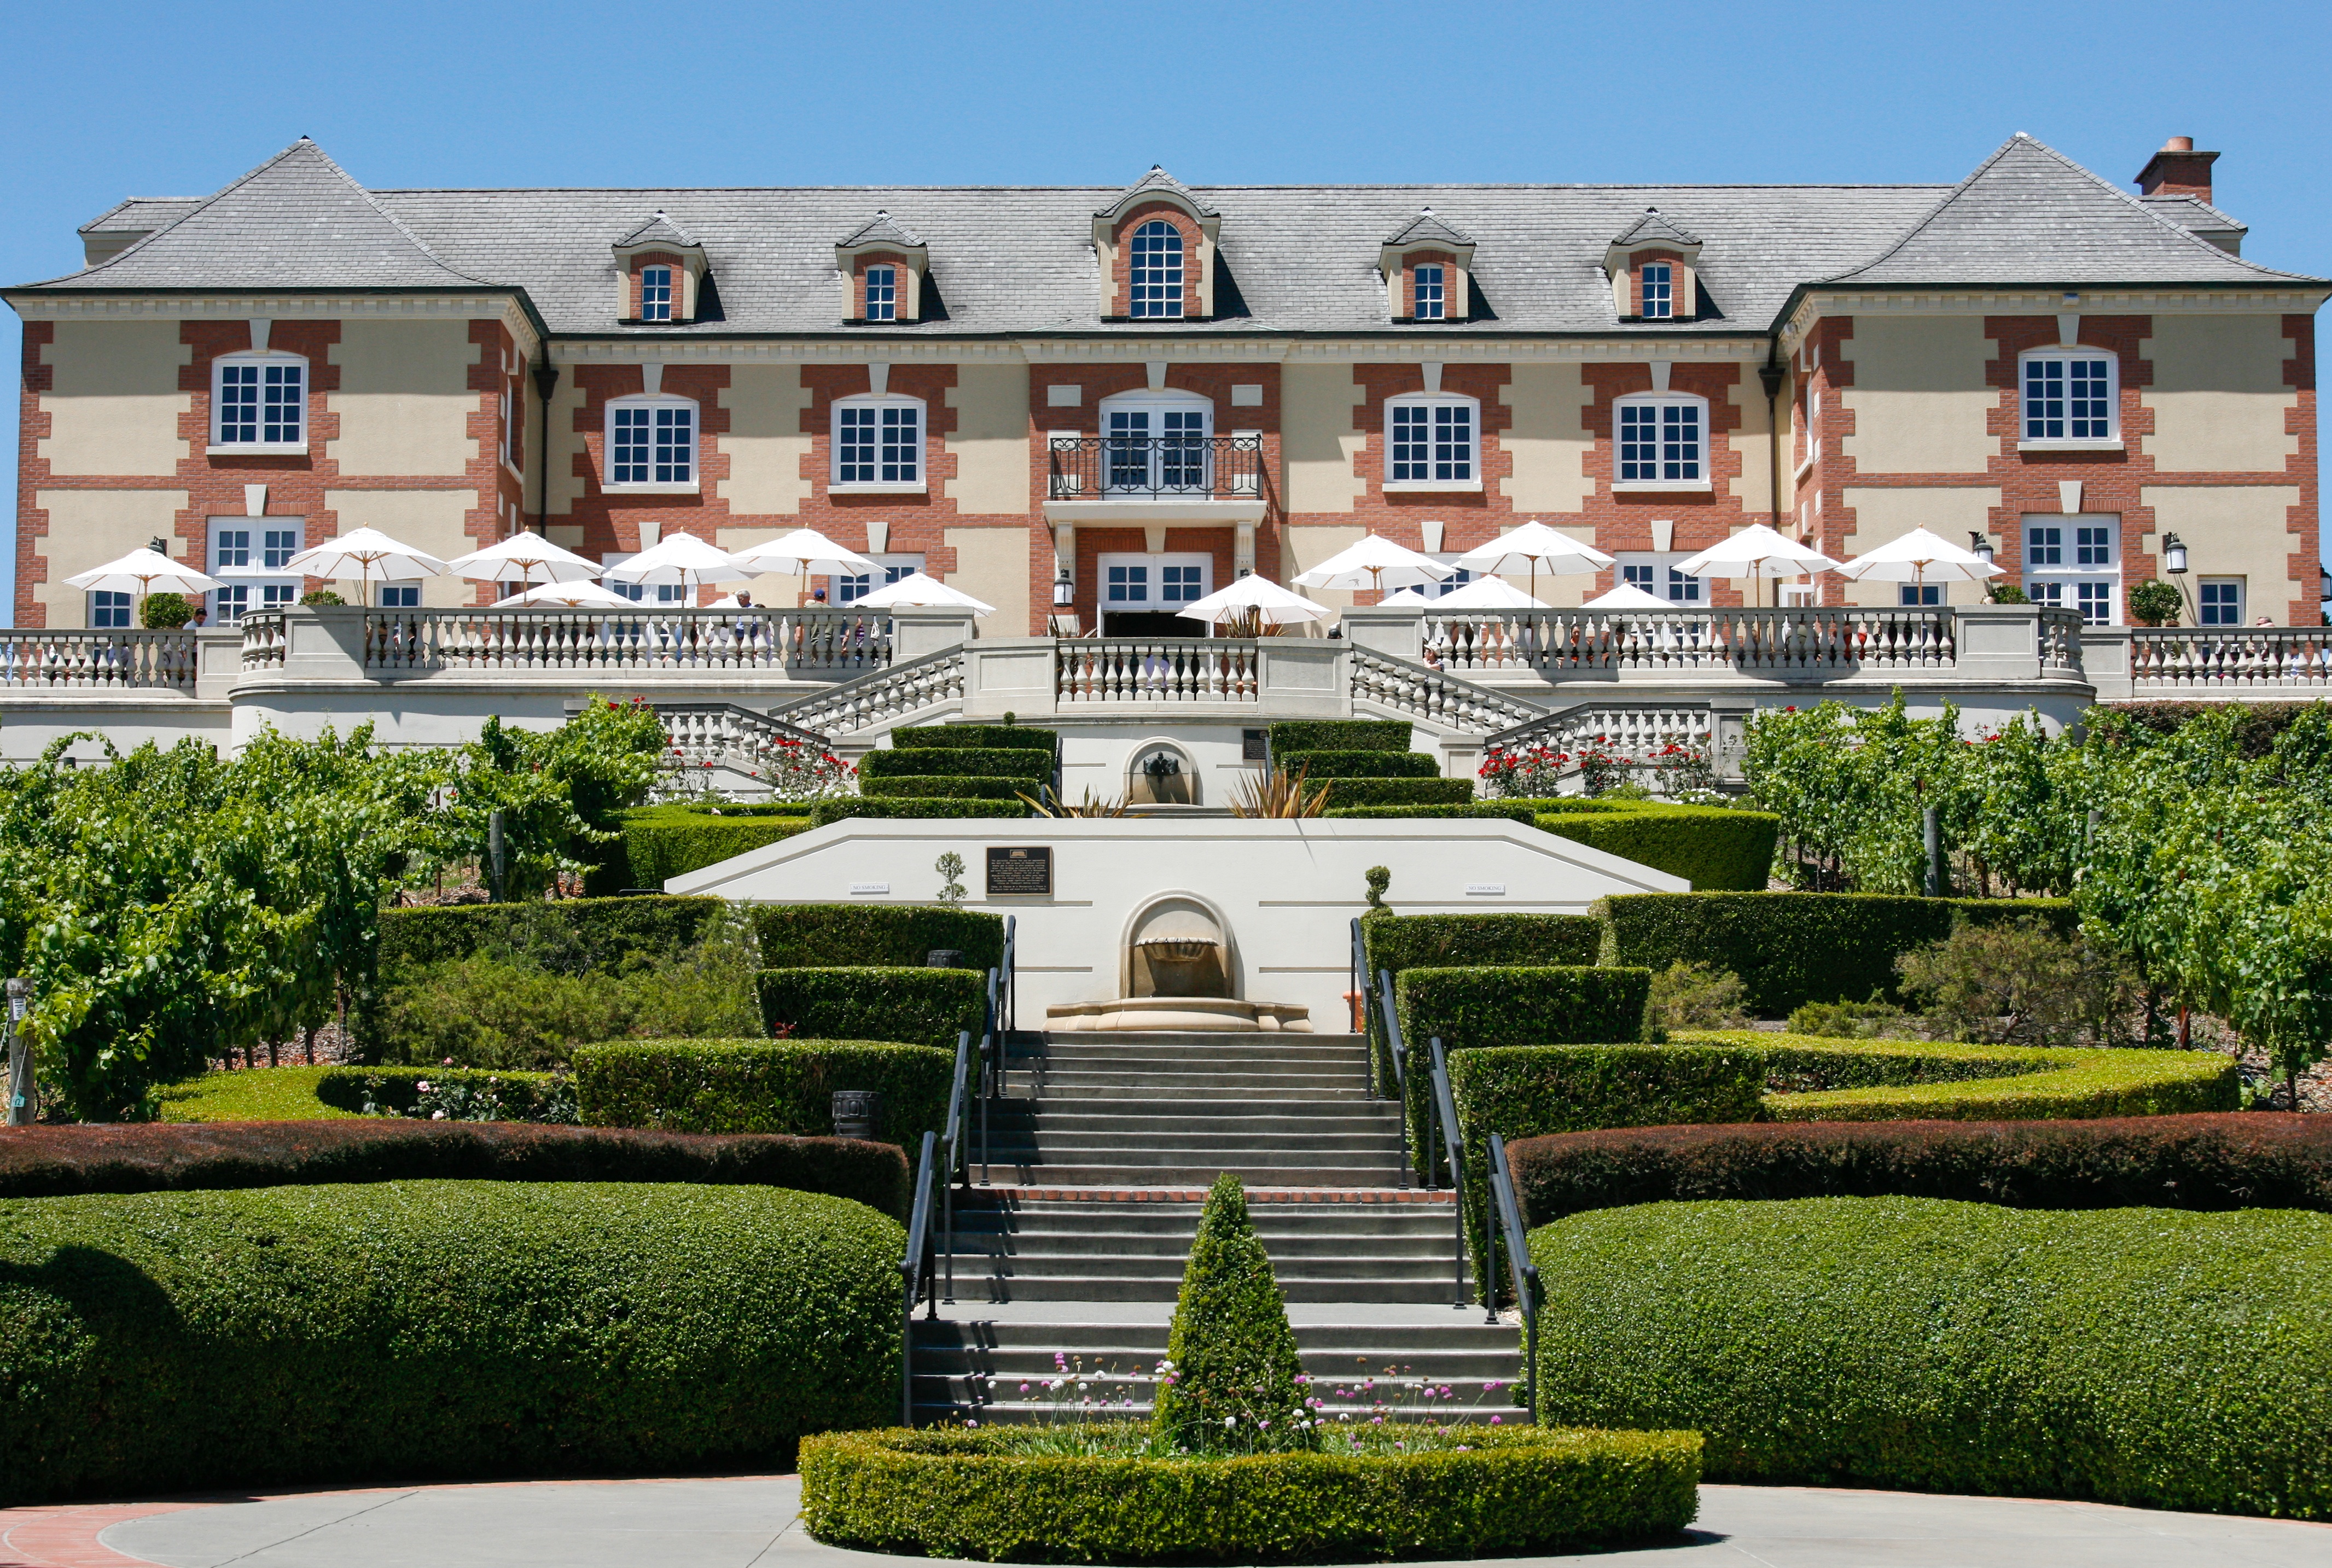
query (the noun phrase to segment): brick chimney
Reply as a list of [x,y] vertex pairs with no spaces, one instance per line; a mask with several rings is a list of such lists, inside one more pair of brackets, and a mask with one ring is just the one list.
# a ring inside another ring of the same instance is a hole
[[2213,199],[2212,165],[2220,155],[2213,151],[2195,151],[2193,138],[2183,136],[2170,138],[2162,149],[2155,153],[2136,178],[2142,195],[2191,196],[2209,204]]

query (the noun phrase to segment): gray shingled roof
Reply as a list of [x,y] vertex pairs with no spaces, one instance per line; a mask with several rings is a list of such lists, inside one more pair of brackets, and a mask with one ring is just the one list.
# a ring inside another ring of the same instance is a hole
[[1627,229],[1610,241],[1612,248],[1619,248],[1664,243],[1687,247],[1701,244],[1699,237],[1682,229],[1662,214],[1657,206],[1651,206]]
[[2317,281],[2241,260],[2203,240],[2045,145],[2020,132],[2000,148],[1903,236],[1874,260],[1824,281],[1858,285],[1997,284],[2094,285],[2162,283],[2262,283]]
[[615,242],[615,248],[634,248],[662,244],[679,249],[699,249],[699,242],[673,221],[666,213],[659,210],[630,233]]
[[1208,206],[1193,190],[1176,179],[1161,166],[1153,165],[1147,174],[1129,186],[1124,187],[1096,210],[1097,214],[1112,210],[1142,192],[1153,189],[1169,191],[1190,202],[1202,215],[1215,216],[1217,209]]
[[1461,247],[1475,244],[1473,237],[1441,219],[1429,206],[1405,227],[1387,238],[1383,243],[1386,247],[1438,243]]
[[80,234],[133,232],[148,233],[176,221],[202,204],[202,197],[130,197],[78,228]]
[[41,286],[53,289],[475,289],[483,280],[449,268],[307,138],[302,139],[105,263]]
[[887,244],[907,248],[918,248],[925,244],[922,238],[900,225],[886,210],[878,209],[874,218],[836,243],[838,247],[848,248],[878,244]]
[[2225,232],[2240,234],[2248,233],[2248,225],[2198,197],[2189,195],[2158,193],[2136,198],[2149,210],[2183,228],[2201,232]]

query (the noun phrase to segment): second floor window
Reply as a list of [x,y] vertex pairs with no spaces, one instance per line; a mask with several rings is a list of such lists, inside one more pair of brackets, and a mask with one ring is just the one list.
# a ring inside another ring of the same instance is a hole
[[1475,407],[1469,398],[1418,398],[1390,403],[1388,480],[1393,483],[1472,483],[1477,480]]
[[1620,581],[1677,605],[1696,606],[1702,602],[1702,581],[1677,569],[1677,563],[1687,557],[1675,553],[1663,555],[1650,554],[1622,556],[1620,569]]
[[646,321],[668,321],[674,319],[674,269],[668,266],[651,266],[642,269],[640,320]]
[[1648,263],[1642,268],[1641,280],[1640,315],[1646,319],[1668,319],[1674,315],[1673,266],[1667,263]]
[[872,266],[865,270],[865,320],[871,321],[890,321],[897,320],[897,269],[892,265]]
[[1104,436],[1103,485],[1107,492],[1211,493],[1213,482],[1212,406],[1202,398],[1111,399],[1101,411]]
[[305,361],[291,357],[237,356],[222,359],[216,364],[214,399],[214,445],[265,447],[300,446],[305,443]]
[[836,402],[835,414],[833,484],[922,485],[922,406],[913,399],[888,398]]
[[1413,288],[1413,318],[1421,320],[1445,319],[1446,272],[1440,264],[1419,264],[1414,269]]
[[2023,362],[2022,439],[2029,442],[2107,441],[2115,438],[2116,361],[2102,354],[2049,353],[2028,356]]
[[1129,278],[1130,290],[1129,314],[1136,318],[1180,318],[1184,314],[1183,239],[1176,226],[1161,219],[1141,224],[1133,236]]
[[1625,398],[1619,403],[1619,481],[1635,483],[1685,483],[1698,485],[1706,481],[1703,463],[1704,405],[1698,397],[1650,397]]
[[694,405],[680,398],[627,398],[609,406],[607,482],[611,486],[693,486],[696,482],[694,461],[696,426]]

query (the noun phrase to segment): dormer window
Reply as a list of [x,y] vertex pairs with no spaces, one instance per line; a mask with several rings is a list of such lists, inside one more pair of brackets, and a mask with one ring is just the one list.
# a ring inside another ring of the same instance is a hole
[[704,250],[688,232],[660,210],[615,244],[613,249],[618,274],[618,316],[621,320],[645,325],[665,325],[698,320],[698,299],[708,271]]
[[296,355],[254,352],[223,355],[214,362],[212,448],[244,453],[299,454],[306,452],[306,360]]
[[1701,311],[1697,270],[1703,242],[1663,215],[1657,207],[1651,207],[1608,244],[1603,266],[1611,285],[1614,314],[1619,320],[1659,322],[1696,320]]
[[1674,283],[1672,264],[1665,262],[1646,263],[1641,269],[1640,301],[1639,315],[1646,320],[1664,320],[1674,316]]
[[1475,245],[1470,236],[1440,218],[1429,207],[1381,244],[1379,265],[1388,289],[1388,314],[1393,321],[1436,322],[1467,319],[1470,313],[1470,275]]
[[922,239],[879,209],[872,219],[836,243],[834,260],[844,294],[843,319],[847,322],[864,324],[910,323],[923,320],[922,287],[926,284],[930,253]]
[[867,268],[865,274],[865,320],[871,321],[893,321],[897,318],[897,267],[890,265],[877,265]]
[[1100,315],[1105,319],[1158,320],[1211,319],[1215,310],[1214,290],[1219,215],[1160,167],[1156,167],[1093,215],[1092,238],[1099,266]]
[[1180,232],[1171,224],[1161,219],[1142,223],[1133,234],[1129,277],[1131,292],[1130,315],[1136,318],[1181,318],[1184,313],[1183,269],[1184,246]]
[[646,321],[670,321],[673,318],[674,294],[674,269],[669,266],[649,266],[642,269],[640,319]]
[[1438,320],[1445,318],[1445,268],[1439,263],[1420,263],[1413,271],[1413,318],[1419,320]]

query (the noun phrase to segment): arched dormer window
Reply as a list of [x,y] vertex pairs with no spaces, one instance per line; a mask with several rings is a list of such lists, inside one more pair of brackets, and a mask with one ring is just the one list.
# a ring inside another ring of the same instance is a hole
[[661,393],[627,396],[611,399],[607,406],[603,489],[611,492],[695,492],[700,488],[696,457],[699,406],[693,399]]
[[1181,318],[1184,314],[1184,243],[1179,228],[1163,219],[1152,219],[1137,226],[1131,239],[1129,282],[1129,314],[1135,318]]
[[923,492],[927,489],[923,449],[926,408],[922,399],[902,395],[868,393],[838,398],[833,403],[830,490],[850,492]]
[[1106,320],[1209,320],[1214,315],[1219,214],[1161,168],[1155,167],[1093,215],[1092,238],[1099,265],[1100,315]]
[[2030,350],[2020,357],[2021,408],[2020,445],[2026,447],[2109,447],[2118,445],[2118,359],[2107,350],[2065,346]]
[[1479,445],[1479,401],[1460,394],[1418,393],[1395,396],[1385,400],[1385,490],[1480,490]]
[[225,354],[214,361],[211,449],[248,454],[307,452],[306,394],[308,379],[305,358],[271,350]]
[[1628,395],[1614,401],[1614,433],[1617,454],[1614,485],[1622,489],[1709,489],[1707,453],[1707,400],[1694,394],[1654,393]]

